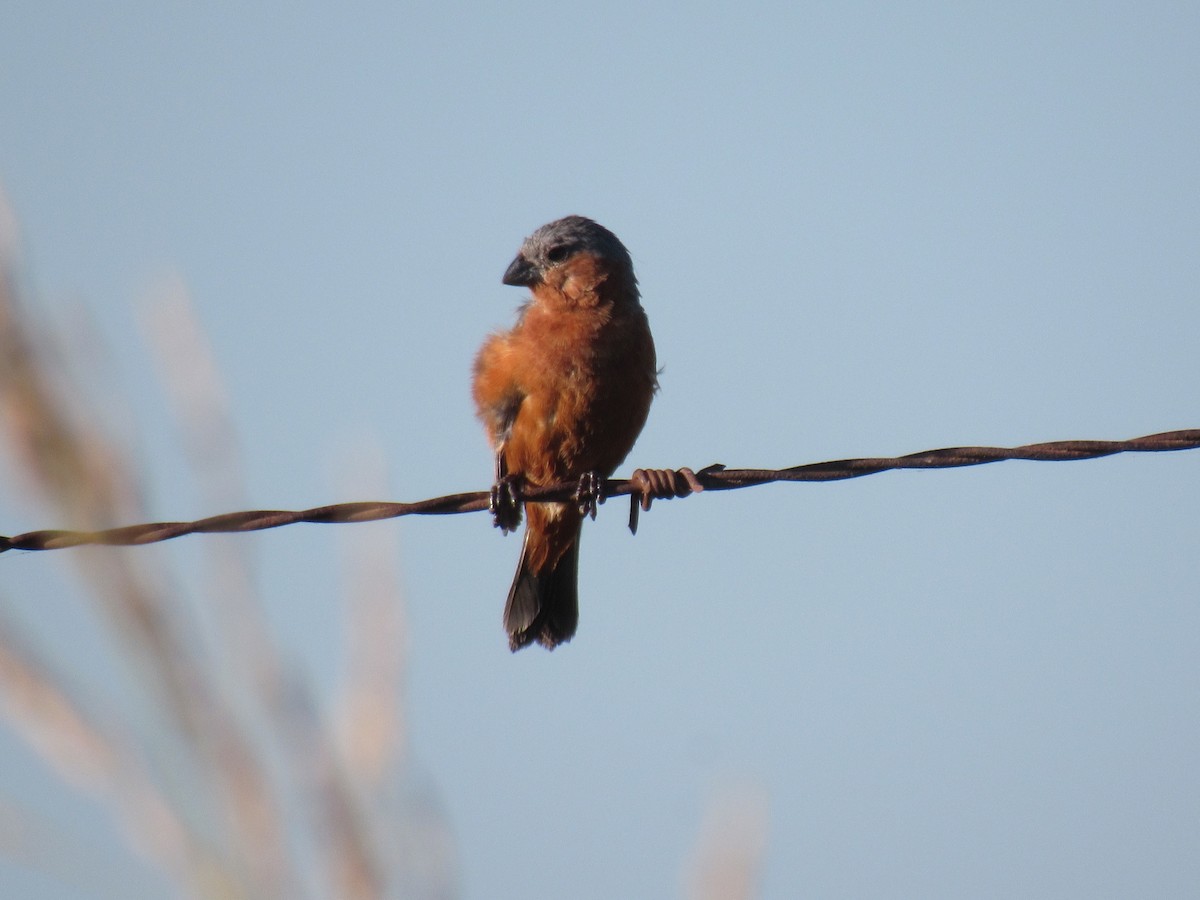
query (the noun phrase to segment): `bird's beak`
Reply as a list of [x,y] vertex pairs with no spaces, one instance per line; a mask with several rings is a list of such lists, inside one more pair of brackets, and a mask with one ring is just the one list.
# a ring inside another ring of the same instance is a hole
[[540,276],[537,267],[522,255],[518,254],[507,268],[502,279],[503,284],[513,286],[532,286],[540,280]]

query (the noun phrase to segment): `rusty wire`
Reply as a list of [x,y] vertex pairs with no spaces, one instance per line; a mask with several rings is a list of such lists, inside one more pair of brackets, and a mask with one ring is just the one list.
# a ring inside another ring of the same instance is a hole
[[[925,451],[898,457],[860,458],[805,464],[783,469],[728,469],[718,463],[700,470],[637,470],[631,479],[610,479],[604,483],[604,497],[631,495],[630,530],[636,530],[638,507],[649,509],[653,498],[682,497],[694,492],[729,490],[782,481],[821,482],[855,478],[888,470],[954,468],[1011,460],[1054,461],[1093,459],[1126,452],[1160,452],[1200,448],[1200,428],[1159,433],[1123,441],[1074,440],[1025,445],[1011,448],[985,447],[957,447]],[[490,491],[453,494],[414,502],[349,502],[303,510],[257,510],[224,514],[189,522],[148,523],[96,531],[41,530],[10,537],[0,536],[0,553],[9,550],[52,550],[87,544],[131,546],[157,542],[195,533],[232,533],[262,530],[298,523],[342,523],[372,521],[410,515],[442,515],[472,512],[489,509]],[[523,501],[546,502],[576,499],[578,484],[572,482],[540,487],[527,486],[520,492]]]

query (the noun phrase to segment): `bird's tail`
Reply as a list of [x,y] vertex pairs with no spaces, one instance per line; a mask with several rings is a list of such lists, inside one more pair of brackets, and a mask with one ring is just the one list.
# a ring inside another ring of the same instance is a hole
[[579,530],[558,560],[545,566],[541,572],[535,573],[530,556],[530,536],[534,529],[527,527],[518,568],[506,602],[503,622],[509,637],[510,649],[515,652],[535,641],[550,649],[570,640],[576,632],[578,617],[577,577],[579,544]]

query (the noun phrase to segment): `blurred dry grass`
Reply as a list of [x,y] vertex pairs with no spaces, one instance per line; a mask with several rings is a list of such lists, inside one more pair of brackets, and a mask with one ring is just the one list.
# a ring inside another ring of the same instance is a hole
[[689,900],[747,900],[759,896],[759,881],[767,839],[767,799],[762,790],[748,783],[727,788],[713,797],[702,825],[693,852],[693,858],[686,874],[685,895]]
[[[453,846],[438,812],[412,788],[403,719],[404,611],[394,567],[395,548],[381,536],[354,542],[344,601],[346,638],[353,664],[332,710],[321,709],[303,678],[283,664],[278,643],[264,620],[244,542],[220,538],[203,542],[207,558],[201,582],[168,568],[168,555],[110,549],[68,553],[113,656],[136,675],[125,685],[106,684],[103,674],[60,664],[18,620],[0,614],[0,709],[5,727],[21,737],[65,787],[101,801],[134,849],[129,865],[148,857],[184,896],[202,898],[455,897]],[[0,198],[0,419],[0,443],[36,518],[65,527],[96,528],[146,519],[132,457],[87,402],[88,385],[69,379],[70,366],[56,365],[53,337],[18,297],[13,219]],[[236,447],[220,379],[181,282],[167,279],[142,308],[146,339],[154,351],[189,469],[214,509],[233,509],[241,498]],[[35,815],[0,796],[0,853],[69,885],[102,886],[78,873],[90,871],[86,850],[48,810]],[[200,628],[179,598],[190,592],[200,597],[210,627]]]

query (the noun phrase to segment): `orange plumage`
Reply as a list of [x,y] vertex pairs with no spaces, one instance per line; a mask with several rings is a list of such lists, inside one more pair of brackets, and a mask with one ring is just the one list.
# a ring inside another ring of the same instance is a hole
[[[512,330],[490,335],[475,360],[473,397],[498,459],[497,473],[536,487],[575,479],[594,473],[604,479],[624,460],[644,425],[657,384],[655,350],[628,251],[611,232],[587,218],[572,216],[545,225],[528,238],[504,275],[504,284],[530,286],[531,294]],[[576,503],[527,503],[527,527],[519,566],[505,606],[505,625],[513,651],[536,641],[550,649],[574,636],[578,618],[576,575],[582,515]]]

